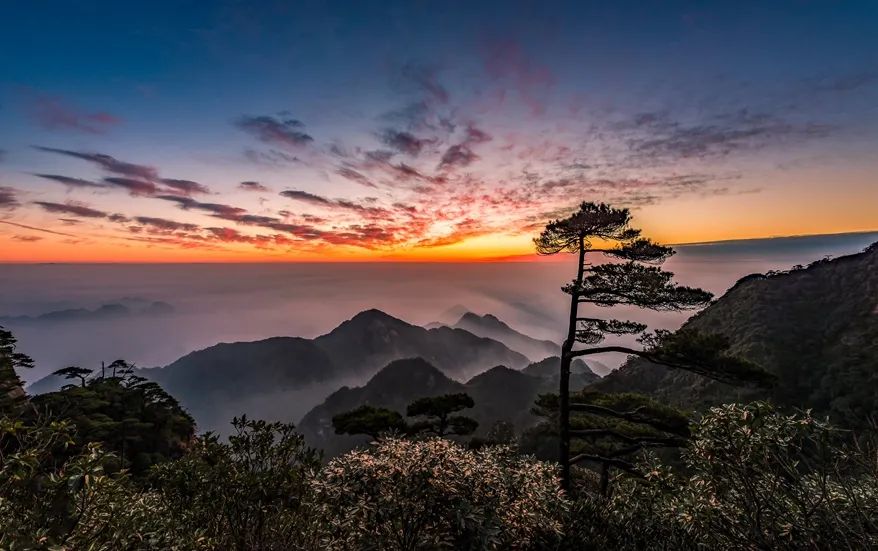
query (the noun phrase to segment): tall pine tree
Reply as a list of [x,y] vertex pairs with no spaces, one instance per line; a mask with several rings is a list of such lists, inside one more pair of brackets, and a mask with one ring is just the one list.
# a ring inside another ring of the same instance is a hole
[[[660,311],[680,311],[700,308],[708,304],[713,295],[701,289],[677,285],[672,281],[673,275],[659,267],[675,251],[641,236],[641,230],[632,227],[630,210],[600,203],[583,202],[577,211],[566,218],[550,222],[534,242],[539,255],[550,255],[565,252],[578,256],[576,279],[561,289],[571,296],[567,333],[562,345],[559,390],[559,459],[562,469],[562,483],[565,490],[570,490],[570,414],[571,408],[569,387],[571,363],[575,357],[612,352],[637,355],[672,368],[683,369],[728,382],[768,383],[768,376],[757,367],[728,355],[726,341],[720,336],[694,334],[683,331],[646,333],[647,326],[638,322],[600,317],[590,312],[588,317],[580,315],[580,304],[606,308],[621,305]],[[620,346],[597,346],[608,336],[639,335],[643,348]]]

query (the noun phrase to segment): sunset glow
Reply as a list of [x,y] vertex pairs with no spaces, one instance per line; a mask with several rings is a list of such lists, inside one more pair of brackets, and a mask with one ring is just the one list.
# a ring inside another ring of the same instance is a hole
[[132,16],[120,7],[62,5],[46,25],[40,7],[19,4],[0,26],[2,50],[27,52],[5,64],[0,91],[0,262],[474,261],[533,258],[532,238],[545,220],[563,215],[584,199],[631,207],[647,235],[668,243],[866,231],[878,229],[878,76],[875,71],[874,5],[863,14],[818,3],[786,11],[767,7],[744,15],[731,4],[706,10],[683,5],[652,7],[650,17],[626,19],[627,9],[606,10],[585,6],[563,10],[564,26],[549,6],[530,14],[505,12],[527,10],[487,4],[466,13],[407,3],[374,9],[354,4],[337,11],[266,3],[253,8],[219,3],[211,9],[189,4],[169,19],[160,4]]

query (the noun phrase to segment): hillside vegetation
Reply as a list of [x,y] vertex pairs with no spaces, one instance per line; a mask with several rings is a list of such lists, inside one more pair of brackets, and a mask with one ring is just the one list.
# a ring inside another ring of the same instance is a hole
[[778,376],[778,383],[770,391],[756,391],[733,387],[695,375],[650,364],[642,360],[632,360],[594,385],[593,389],[609,392],[628,391],[643,392],[673,404],[695,409],[725,402],[767,398],[784,407],[809,408],[847,427],[867,427],[878,419],[878,260],[878,243],[861,253],[822,261],[786,272],[753,275],[743,278],[724,295],[688,321],[683,327],[724,335],[731,342],[731,351],[764,367]]

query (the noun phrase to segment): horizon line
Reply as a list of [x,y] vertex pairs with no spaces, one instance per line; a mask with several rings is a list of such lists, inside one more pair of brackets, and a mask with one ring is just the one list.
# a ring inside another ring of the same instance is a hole
[[[159,265],[248,264],[388,264],[392,263],[419,264],[456,264],[552,262],[561,255],[540,256],[536,253],[465,259],[426,259],[384,258],[380,257],[368,259],[331,259],[263,260],[202,260],[180,261],[54,261],[8,261],[0,260],[0,265]],[[762,241],[824,237],[835,237],[874,234],[878,234],[878,228],[870,230],[860,230],[845,232],[809,234],[780,235],[760,237],[677,243],[668,243],[669,247],[693,247]]]

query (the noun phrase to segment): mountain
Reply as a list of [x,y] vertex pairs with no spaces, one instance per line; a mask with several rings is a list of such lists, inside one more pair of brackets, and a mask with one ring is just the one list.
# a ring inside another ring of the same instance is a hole
[[[476,336],[464,330],[445,327],[430,330],[413,325],[377,310],[367,310],[342,323],[332,331],[313,340],[294,337],[277,337],[251,342],[223,343],[188,354],[163,368],[141,369],[137,373],[159,383],[194,415],[200,430],[227,431],[231,417],[245,413],[249,416],[289,421],[298,419],[342,384],[361,384],[390,362],[403,358],[422,357],[443,372],[444,376],[464,380],[494,365],[503,364],[521,368],[528,363],[527,358],[496,341]],[[68,381],[56,376],[49,376],[31,385],[29,391],[35,394],[56,390]]]
[[844,426],[861,427],[878,418],[878,310],[878,246],[877,242],[861,253],[817,262],[785,272],[749,275],[738,281],[728,292],[686,323],[686,327],[724,335],[729,339],[734,353],[757,363],[778,376],[779,383],[767,393],[735,388],[684,372],[668,370],[642,361],[631,361],[595,384],[594,389],[609,391],[640,391],[681,406],[698,408],[724,401],[768,398],[783,406],[813,409],[818,415],[827,415]]
[[503,366],[494,367],[474,377],[464,384],[450,379],[441,371],[421,357],[390,362],[362,387],[343,387],[329,396],[326,400],[303,417],[298,427],[310,445],[323,449],[327,457],[335,456],[369,441],[366,436],[335,435],[331,422],[333,416],[366,405],[389,408],[404,414],[408,404],[418,398],[466,391],[474,400],[476,407],[459,412],[480,422],[476,434],[485,434],[496,421],[509,421],[519,430],[534,423],[536,419],[529,411],[539,393],[547,391],[544,380]]
[[496,317],[490,314],[480,316],[471,312],[465,312],[453,327],[466,330],[476,335],[501,342],[511,349],[524,355],[533,360],[547,357],[559,353],[560,345],[547,340],[538,340],[517,331]]
[[404,414],[407,405],[416,398],[461,392],[465,389],[461,383],[451,380],[441,371],[422,358],[396,360],[390,363],[371,378],[364,386],[351,388],[346,386],[329,395],[323,403],[317,406],[305,415],[298,425],[298,429],[305,437],[308,444],[323,450],[327,457],[333,457],[368,441],[369,437],[363,436],[336,435],[331,424],[332,417],[337,414],[352,410],[362,405],[370,405],[392,409]]
[[[538,362],[532,363],[520,371],[524,374],[536,377],[547,379],[547,384],[557,390],[560,377],[560,356],[550,356]],[[581,359],[574,359],[571,365],[570,389],[575,390],[579,390],[584,387],[597,381],[601,378]]]
[[137,315],[166,315],[174,312],[174,307],[162,301],[145,302],[140,308],[133,308],[125,304],[117,303],[105,304],[93,310],[78,308],[51,311],[35,316],[10,316],[0,317],[0,324],[41,324],[89,321],[101,321]]
[[489,338],[479,337],[468,331],[443,327],[428,329],[407,323],[375,309],[362,312],[340,325],[329,333],[315,339],[314,343],[326,352],[339,368],[350,370],[352,374],[369,376],[392,360],[410,357],[422,357],[450,376],[467,377],[484,370],[487,366],[501,364],[523,367],[529,362],[526,357]]

